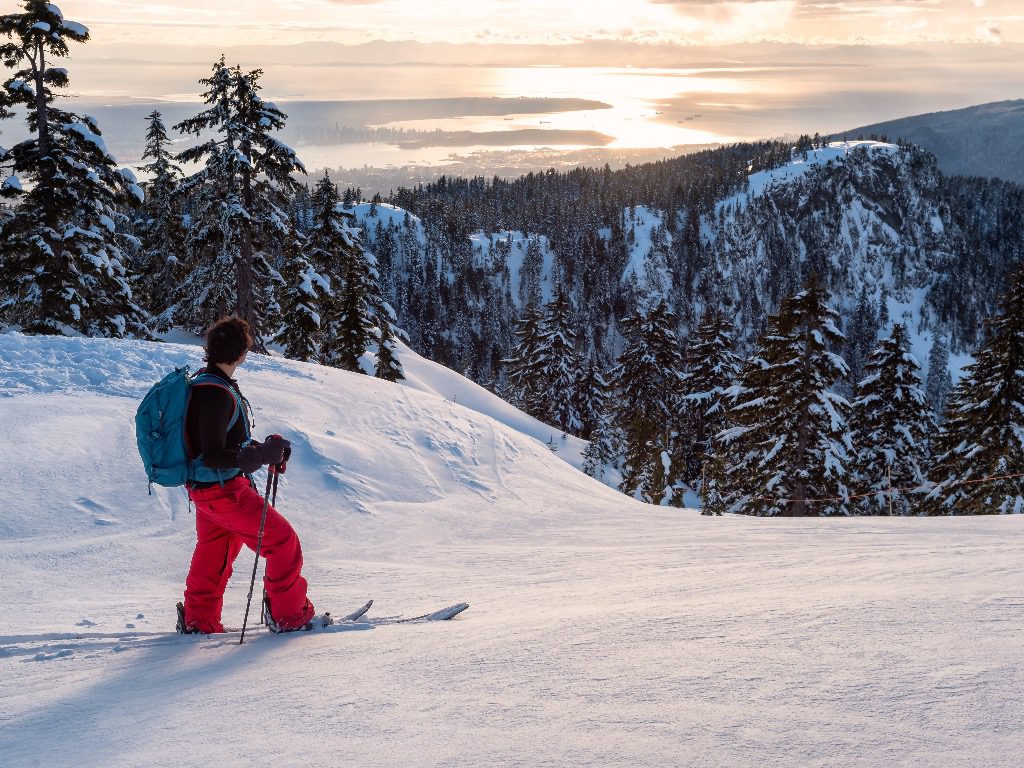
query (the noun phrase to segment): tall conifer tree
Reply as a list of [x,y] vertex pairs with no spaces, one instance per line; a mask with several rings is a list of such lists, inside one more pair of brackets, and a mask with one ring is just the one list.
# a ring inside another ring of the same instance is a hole
[[945,338],[937,333],[929,352],[928,365],[928,372],[926,382],[926,396],[936,416],[940,421],[944,416],[947,400],[953,388],[952,380],[949,370],[949,350]]
[[322,331],[321,354],[323,363],[355,372],[361,372],[359,360],[374,340],[380,347],[380,336],[374,337],[374,326],[379,330],[387,326],[387,333],[393,336],[392,311],[381,295],[374,256],[363,247],[360,231],[350,224],[353,215],[345,211],[333,181],[326,175],[317,183],[312,195],[312,222],[308,235],[308,256],[314,268],[326,279],[330,286],[322,305]]
[[638,499],[652,503],[681,505],[682,498],[679,492],[683,468],[673,463],[681,394],[682,356],[674,330],[675,317],[663,301],[646,312],[638,312],[626,318],[622,324],[625,346],[612,375],[618,403],[616,421],[623,434],[623,476],[620,490]]
[[894,514],[912,514],[917,511],[919,498],[905,493],[890,493],[891,488],[915,488],[925,483],[929,458],[929,441],[935,427],[935,421],[922,388],[919,365],[910,352],[909,334],[903,324],[895,324],[891,335],[874,350],[864,367],[865,377],[857,383],[850,424],[856,447],[855,472],[858,492],[873,494],[856,500],[856,508],[865,514],[889,514],[891,504]]
[[274,342],[281,345],[287,358],[305,361],[318,361],[320,356],[321,322],[320,309],[323,303],[323,298],[329,290],[329,285],[310,263],[305,254],[305,239],[293,225],[283,251],[283,264],[281,272],[284,283],[280,293],[280,309],[282,321]]
[[581,419],[581,426],[579,436],[589,441],[597,426],[598,422],[607,411],[609,386],[601,370],[592,357],[583,367],[577,381],[574,396],[575,408]]
[[847,422],[849,403],[831,389],[849,373],[845,361],[831,350],[841,348],[844,337],[836,326],[837,314],[826,305],[825,291],[815,282],[796,296],[784,299],[777,315],[770,317],[768,332],[760,338],[758,354],[744,366],[735,403],[727,415],[733,425],[719,434],[728,467],[726,499],[729,510],[747,514],[797,516],[820,514],[849,514],[848,474],[852,448]]
[[863,376],[863,370],[876,345],[879,323],[875,308],[877,303],[868,295],[866,283],[862,288],[855,308],[847,328],[844,358],[847,362],[850,370],[848,381],[844,382],[844,392],[851,392]]
[[703,473],[705,457],[711,452],[711,439],[725,426],[726,394],[735,384],[739,375],[740,361],[733,349],[733,323],[719,310],[708,310],[692,337],[687,356],[690,361],[690,367],[684,379],[683,405],[687,430],[685,445],[686,460],[688,464],[686,478],[689,485],[695,488]]
[[327,317],[324,339],[324,358],[326,364],[354,372],[362,372],[360,359],[370,342],[372,326],[369,321],[369,309],[364,284],[348,270],[343,276],[343,282],[340,288],[340,294],[331,306],[337,311]]
[[567,433],[579,434],[582,424],[581,416],[576,406],[576,386],[580,377],[579,358],[576,347],[577,337],[573,320],[573,307],[564,290],[560,289],[545,309],[538,354],[540,389],[545,395],[545,421]]
[[987,514],[1024,512],[1024,477],[1012,477],[1024,473],[1024,310],[1024,267],[1011,278],[1009,289],[1001,299],[1001,314],[986,321],[987,339],[951,396],[947,410],[947,418],[936,440],[936,461],[930,477],[938,483],[927,498],[933,514]]
[[396,355],[394,346],[395,342],[389,323],[385,323],[381,328],[375,367],[375,377],[393,382],[401,380],[405,378],[401,365]]
[[587,475],[599,480],[606,481],[611,469],[617,467],[620,458],[619,447],[622,442],[622,432],[612,423],[613,413],[607,412],[598,415],[592,429],[589,443],[583,454],[584,461],[582,469]]
[[544,419],[546,398],[540,387],[541,377],[541,367],[540,352],[543,336],[543,317],[536,304],[528,303],[524,308],[513,333],[516,339],[516,345],[511,356],[502,362],[506,363],[510,390],[513,396],[513,403],[535,418]]
[[261,70],[244,72],[237,66],[228,68],[223,56],[213,67],[211,75],[198,81],[208,89],[202,96],[209,108],[175,126],[176,130],[198,136],[216,134],[177,156],[184,163],[204,163],[204,167],[185,181],[180,190],[193,197],[190,272],[179,293],[175,316],[180,324],[198,330],[223,313],[230,311],[249,322],[260,346],[263,313],[272,283],[280,279],[270,264],[279,243],[288,237],[287,201],[301,187],[291,174],[306,171],[293,150],[270,134],[284,127],[287,115],[259,95]]
[[168,307],[168,287],[178,285],[185,276],[181,259],[184,230],[182,219],[182,201],[175,195],[183,175],[170,150],[171,142],[159,111],[155,110],[147,116],[148,125],[143,160],[150,161],[138,168],[150,178],[142,186],[147,194],[136,221],[136,233],[141,242],[141,250],[136,268],[142,296],[148,310],[157,317],[162,331],[169,325],[169,318],[161,315]]
[[0,112],[9,113],[12,106],[26,109],[29,138],[12,147],[5,158],[14,172],[0,190],[15,205],[0,234],[0,324],[11,324],[33,333],[148,337],[147,315],[133,298],[123,233],[129,220],[124,211],[142,201],[143,193],[131,171],[117,169],[115,159],[109,154],[96,120],[56,107],[56,100],[69,83],[67,69],[51,65],[69,55],[69,42],[85,43],[90,37],[87,27],[65,19],[57,6],[38,0],[24,0],[21,12],[0,16],[0,34],[9,41],[0,46],[3,65],[14,71],[0,90]]

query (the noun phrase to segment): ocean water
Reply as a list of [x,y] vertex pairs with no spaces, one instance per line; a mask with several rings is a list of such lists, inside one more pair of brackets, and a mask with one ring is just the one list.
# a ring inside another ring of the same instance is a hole
[[[242,67],[261,66],[263,92],[290,115],[282,138],[296,148],[308,168],[441,166],[460,156],[506,151],[521,153],[548,148],[568,152],[596,148],[612,154],[635,149],[665,148],[667,155],[682,146],[807,134],[838,135],[853,127],[893,118],[1022,96],[1021,76],[999,60],[973,62],[969,68],[933,57],[904,58],[898,66],[883,61],[873,64],[862,55],[837,53],[828,60],[765,64],[722,61],[686,68],[539,66],[486,67],[419,64],[381,65],[244,63]],[[209,65],[134,62],[131,77],[109,62],[84,61],[71,71],[78,102],[71,107],[97,116],[113,154],[123,163],[136,164],[142,152],[146,113],[160,108],[169,125],[198,111],[201,89],[197,80],[209,73]],[[496,107],[480,100],[507,99]]]

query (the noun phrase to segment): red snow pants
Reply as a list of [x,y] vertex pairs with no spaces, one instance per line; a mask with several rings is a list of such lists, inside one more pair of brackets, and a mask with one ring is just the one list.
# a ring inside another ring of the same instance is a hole
[[[243,475],[219,485],[204,489],[188,489],[196,508],[197,541],[186,583],[184,606],[187,626],[206,633],[223,631],[221,620],[224,591],[232,573],[232,564],[244,544],[255,552],[264,500]],[[314,608],[307,598],[307,583],[301,574],[303,560],[300,542],[290,523],[272,506],[268,506],[260,555],[266,557],[266,574],[264,584],[274,620],[283,629],[298,628],[313,618]]]

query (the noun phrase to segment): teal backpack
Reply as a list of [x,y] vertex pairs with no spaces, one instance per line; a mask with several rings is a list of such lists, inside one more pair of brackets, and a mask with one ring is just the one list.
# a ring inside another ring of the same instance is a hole
[[195,386],[217,386],[231,394],[235,407],[228,426],[229,431],[242,417],[245,428],[245,445],[252,439],[242,400],[236,391],[214,375],[207,374],[191,377],[187,367],[175,369],[149,390],[137,410],[135,420],[137,444],[148,478],[151,494],[153,483],[166,487],[182,486],[189,482],[223,482],[241,474],[240,470],[215,470],[204,466],[201,455],[190,462],[185,427],[185,421],[192,390]]

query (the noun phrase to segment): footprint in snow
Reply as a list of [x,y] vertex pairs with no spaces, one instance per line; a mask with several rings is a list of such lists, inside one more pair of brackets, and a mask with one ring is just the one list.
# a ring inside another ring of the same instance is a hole
[[109,511],[106,506],[94,500],[84,497],[79,497],[74,503],[81,508],[90,512],[97,513],[105,512]]
[[70,656],[74,654],[73,649],[64,649],[52,654],[38,653],[30,659],[25,659],[25,661],[33,661],[38,662],[45,661],[49,661]]
[[100,526],[117,525],[119,521],[109,515],[110,510],[103,504],[86,497],[82,497],[73,502],[77,507],[88,514],[94,515],[94,524]]

